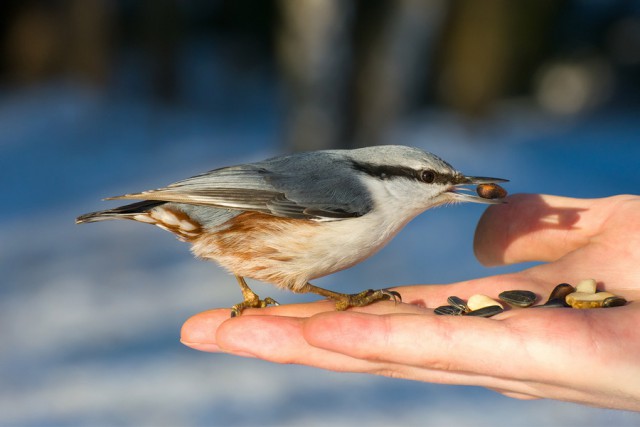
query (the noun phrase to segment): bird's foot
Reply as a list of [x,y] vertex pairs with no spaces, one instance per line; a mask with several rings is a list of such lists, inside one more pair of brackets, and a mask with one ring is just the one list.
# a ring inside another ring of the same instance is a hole
[[356,294],[337,294],[339,295],[335,300],[335,304],[336,310],[341,311],[345,310],[351,307],[362,307],[378,301],[387,300],[392,300],[397,303],[403,301],[399,292],[386,289],[372,290],[374,289],[369,289]]
[[235,276],[241,289],[244,299],[241,303],[235,304],[231,309],[231,317],[235,317],[240,315],[245,308],[263,308],[269,305],[279,305],[279,303],[272,298],[268,297],[264,299],[260,299],[258,295],[250,289],[245,280],[239,276]]
[[266,307],[270,305],[278,306],[280,304],[272,298],[268,297],[263,299],[261,299],[254,293],[255,298],[246,299],[240,303],[233,305],[231,309],[231,317],[235,317],[240,315],[244,309],[249,308],[262,308]]

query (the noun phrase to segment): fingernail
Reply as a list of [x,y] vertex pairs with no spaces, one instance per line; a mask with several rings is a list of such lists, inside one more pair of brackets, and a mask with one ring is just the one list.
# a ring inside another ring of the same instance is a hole
[[207,352],[222,352],[222,351],[218,345],[211,343],[204,343],[190,342],[182,340],[180,340],[181,343],[186,346],[192,348],[196,350]]
[[256,355],[242,350],[223,349],[217,345],[212,343],[203,343],[191,342],[180,340],[180,342],[186,346],[199,351],[208,352],[226,353],[249,358],[256,358]]

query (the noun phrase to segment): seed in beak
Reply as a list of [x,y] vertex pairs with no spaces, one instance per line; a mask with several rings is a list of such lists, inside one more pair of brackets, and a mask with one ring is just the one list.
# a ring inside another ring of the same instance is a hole
[[497,184],[491,183],[487,184],[479,184],[476,189],[477,194],[482,198],[489,199],[499,199],[503,198],[507,196],[507,191],[502,187]]

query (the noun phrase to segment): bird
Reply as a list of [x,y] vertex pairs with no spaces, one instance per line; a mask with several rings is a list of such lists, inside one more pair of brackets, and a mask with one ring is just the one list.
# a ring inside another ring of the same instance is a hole
[[246,309],[279,304],[272,298],[260,298],[247,284],[245,278],[266,282],[297,293],[314,293],[333,301],[337,310],[366,306],[380,300],[402,301],[399,292],[386,289],[369,289],[353,294],[341,293],[312,285],[310,281],[351,267],[378,252],[410,221],[423,212],[436,206],[465,202],[492,204],[503,203],[502,199],[480,197],[471,193],[469,186],[494,185],[507,179],[464,175],[438,156],[417,148],[400,145],[380,145],[353,149],[336,149],[301,152],[249,163],[215,169],[157,189],[111,197],[103,200],[138,200],[132,204],[85,214],[76,218],[76,223],[88,223],[106,220],[123,219],[152,224],[173,233],[181,240],[191,244],[191,251],[198,258],[215,261],[236,277],[244,299],[231,307],[231,317],[238,316]]

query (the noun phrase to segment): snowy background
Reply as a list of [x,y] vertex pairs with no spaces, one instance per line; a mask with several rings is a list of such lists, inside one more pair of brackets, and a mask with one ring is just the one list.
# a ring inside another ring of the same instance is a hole
[[[260,425],[447,424],[494,425],[497,416],[513,425],[639,425],[640,415],[550,401],[516,401],[483,389],[425,384],[360,375],[339,374],[295,366],[281,366],[241,358],[199,353],[178,343],[180,325],[188,316],[209,308],[229,306],[239,300],[238,285],[217,266],[193,259],[184,244],[159,229],[126,221],[76,227],[74,216],[106,206],[101,197],[158,186],[218,166],[258,159],[279,153],[274,116],[259,105],[245,114],[253,120],[250,128],[241,120],[215,122],[183,111],[159,110],[133,100],[104,100],[79,87],[47,87],[25,94],[5,94],[0,109],[1,141],[0,171],[5,203],[0,222],[2,279],[0,298],[0,425]],[[636,111],[609,111],[579,120],[557,121],[512,106],[496,119],[469,133],[453,116],[424,114],[398,130],[397,142],[432,150],[465,172],[510,178],[510,192],[537,192],[580,197],[600,197],[623,193],[638,193],[640,178],[638,171],[640,125]],[[470,247],[474,228],[484,206],[462,205],[428,212],[412,222],[388,247],[371,259],[349,270],[320,280],[317,284],[345,291],[417,283],[445,283],[501,272],[484,268],[475,261]],[[255,284],[283,303],[304,299]],[[145,150],[145,141],[162,147]],[[430,241],[445,247],[433,252]]]
[[[64,79],[25,87],[6,86],[0,93],[0,180],[3,192],[0,229],[0,426],[81,425],[165,426],[450,425],[495,426],[498,421],[515,426],[640,426],[640,414],[594,408],[554,401],[517,401],[480,388],[426,384],[357,374],[337,373],[194,351],[178,343],[181,323],[195,313],[214,307],[227,307],[239,301],[240,294],[234,279],[215,265],[193,259],[185,245],[159,229],[129,221],[76,226],[73,219],[80,214],[117,205],[100,198],[157,187],[220,166],[257,160],[284,153],[281,99],[273,75],[262,70],[240,84],[226,74],[224,87],[209,82],[222,71],[197,46],[184,54],[181,89],[186,103],[158,104],[146,91],[144,78],[124,59],[107,91]],[[529,99],[502,100],[490,117],[472,122],[445,108],[423,108],[397,122],[385,142],[416,146],[434,152],[465,173],[509,178],[509,193],[528,192],[592,198],[640,191],[640,111],[635,103],[611,103],[595,110],[569,115],[550,114]],[[429,211],[412,222],[381,253],[349,270],[315,281],[318,285],[347,292],[405,284],[453,282],[522,268],[485,269],[474,259],[471,246],[475,225],[485,206],[461,205]],[[280,292],[267,285],[252,283],[256,291],[286,304],[314,298]],[[204,74],[216,100],[198,98]]]

